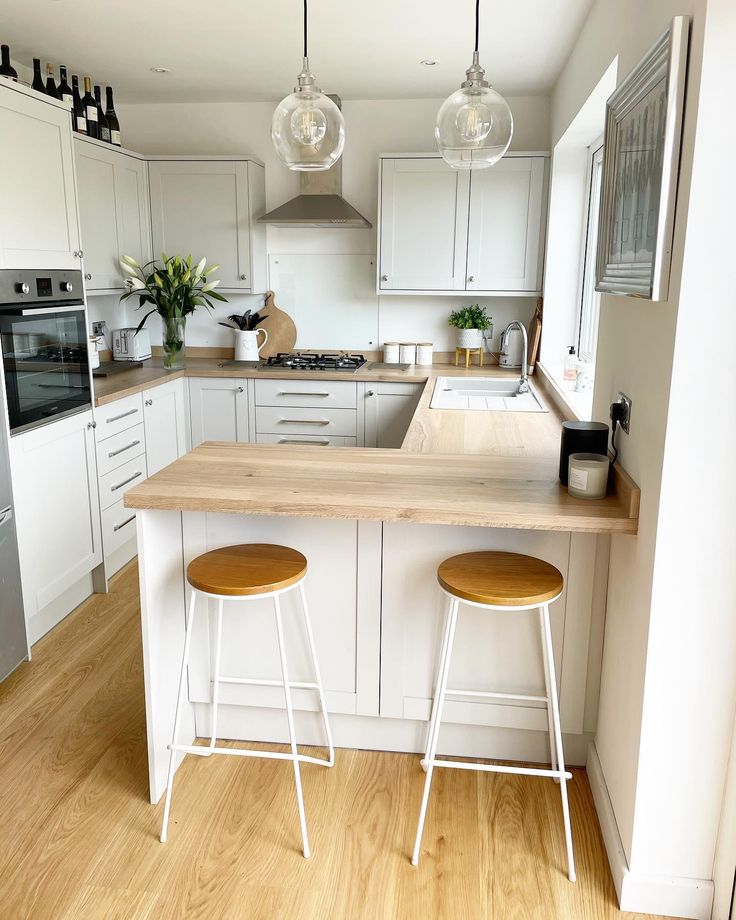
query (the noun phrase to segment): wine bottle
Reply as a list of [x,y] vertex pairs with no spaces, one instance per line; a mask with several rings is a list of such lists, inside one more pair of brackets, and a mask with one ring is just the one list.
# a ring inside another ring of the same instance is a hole
[[94,85],[94,96],[97,107],[99,134],[99,139],[104,141],[110,144],[111,140],[109,125],[107,118],[101,104],[101,87],[98,85]]
[[73,92],[67,80],[67,67],[61,64],[59,69],[60,77],[60,82],[58,87],[60,98],[73,103]]
[[57,99],[61,98],[60,94],[55,83],[53,65],[47,62],[46,94]]
[[10,50],[8,45],[3,44],[0,47],[1,62],[0,67],[0,75],[16,81],[18,76],[17,71],[12,66],[10,62]]
[[41,61],[37,58],[33,58],[33,72],[34,74],[32,84],[32,88],[38,92],[45,94],[46,92],[41,72]]
[[78,76],[74,75],[72,77],[73,107],[72,113],[74,130],[79,133],[85,135],[87,134],[87,126],[84,106],[79,91],[79,87]]
[[106,86],[106,116],[108,121],[110,133],[110,142],[116,146],[121,146],[121,132],[118,118],[114,108],[113,95],[112,87]]
[[98,112],[96,102],[91,92],[91,78],[88,76],[84,76],[84,88],[85,92],[82,101],[85,113],[87,132],[88,136],[94,138],[99,138]]

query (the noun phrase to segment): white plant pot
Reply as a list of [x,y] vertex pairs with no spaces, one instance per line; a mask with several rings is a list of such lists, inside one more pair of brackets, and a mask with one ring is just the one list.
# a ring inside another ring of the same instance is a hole
[[477,348],[482,347],[483,340],[482,331],[479,329],[457,329],[457,346],[464,349]]
[[[258,327],[256,330],[234,330],[235,338],[235,350],[234,359],[240,361],[258,361],[260,358],[260,351],[266,343],[268,338],[267,330]],[[258,343],[258,333],[263,333],[264,338],[260,345]]]

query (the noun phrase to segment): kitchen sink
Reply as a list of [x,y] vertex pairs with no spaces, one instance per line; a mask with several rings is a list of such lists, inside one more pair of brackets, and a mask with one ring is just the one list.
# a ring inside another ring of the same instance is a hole
[[547,412],[530,384],[527,393],[518,393],[519,380],[495,377],[439,377],[436,381],[430,405],[433,409],[497,411]]

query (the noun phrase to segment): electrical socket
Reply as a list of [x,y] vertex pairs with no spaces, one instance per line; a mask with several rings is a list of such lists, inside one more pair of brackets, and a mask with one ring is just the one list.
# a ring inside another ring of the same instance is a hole
[[620,421],[620,426],[628,435],[630,428],[630,422],[632,406],[632,400],[627,395],[622,392],[618,392],[616,399],[616,402],[621,405],[623,409]]

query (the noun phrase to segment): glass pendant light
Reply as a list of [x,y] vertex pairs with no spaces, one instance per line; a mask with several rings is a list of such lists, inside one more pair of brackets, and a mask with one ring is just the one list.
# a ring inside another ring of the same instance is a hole
[[449,165],[458,169],[479,169],[491,166],[503,157],[509,147],[513,132],[513,117],[506,100],[497,92],[491,88],[485,78],[485,72],[479,63],[478,41],[479,35],[479,6],[480,0],[476,0],[475,35],[475,45],[471,67],[466,72],[467,78],[458,90],[445,100],[438,112],[435,128],[435,136],[439,151]]
[[303,67],[298,77],[294,92],[281,101],[275,111],[272,119],[271,136],[277,154],[290,169],[301,171],[329,169],[341,156],[345,139],[344,121],[341,111],[331,99],[320,91],[309,68],[307,44],[307,0],[304,0],[304,22]]

